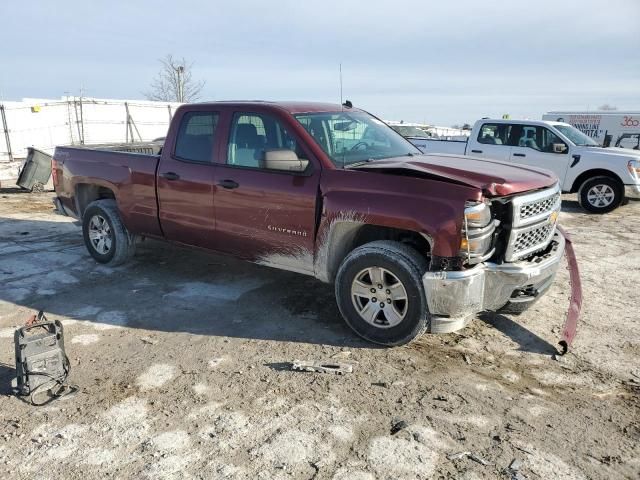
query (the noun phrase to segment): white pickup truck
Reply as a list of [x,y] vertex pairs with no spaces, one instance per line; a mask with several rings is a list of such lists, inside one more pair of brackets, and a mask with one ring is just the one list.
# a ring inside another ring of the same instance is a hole
[[407,138],[425,153],[446,153],[487,158],[545,168],[557,174],[563,193],[578,193],[579,204],[586,210],[595,213],[606,213],[618,207],[628,198],[640,198],[640,152],[621,148],[602,148],[593,140],[569,124],[550,121],[508,120],[483,119],[476,122],[468,141],[437,140],[420,138]]

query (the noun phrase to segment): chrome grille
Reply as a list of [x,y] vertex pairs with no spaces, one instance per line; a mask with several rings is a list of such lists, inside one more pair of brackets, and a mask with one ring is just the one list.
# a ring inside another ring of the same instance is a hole
[[519,252],[539,245],[545,242],[551,235],[555,228],[555,224],[546,224],[517,234],[514,243],[514,251]]
[[520,219],[526,219],[546,212],[550,212],[557,203],[561,193],[556,193],[544,199],[527,203],[520,206]]
[[549,189],[524,195],[517,196],[512,200],[513,210],[513,217],[512,226],[505,255],[505,261],[517,261],[545,248],[548,246],[555,232],[556,222],[561,203],[560,192],[558,185]]

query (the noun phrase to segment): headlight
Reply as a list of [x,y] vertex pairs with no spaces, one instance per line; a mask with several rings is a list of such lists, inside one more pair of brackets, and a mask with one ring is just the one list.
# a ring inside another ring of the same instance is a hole
[[492,247],[494,234],[496,226],[492,219],[491,210],[488,204],[484,203],[470,202],[465,203],[464,219],[462,237],[460,248],[460,254],[467,259],[467,263],[472,264],[479,263],[492,255],[493,251]]
[[631,175],[637,179],[640,179],[640,161],[636,160],[630,160],[628,163],[628,170],[630,171]]
[[491,221],[491,212],[489,207],[486,203],[466,202],[464,214],[465,218],[465,228],[481,228],[487,226]]

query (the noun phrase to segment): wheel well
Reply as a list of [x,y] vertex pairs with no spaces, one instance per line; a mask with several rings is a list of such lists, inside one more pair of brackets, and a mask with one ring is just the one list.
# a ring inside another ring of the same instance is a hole
[[115,199],[115,195],[113,191],[106,187],[90,184],[79,184],[76,188],[76,201],[79,217],[82,218],[84,211],[91,202],[101,199]]
[[427,258],[431,249],[431,245],[426,237],[416,232],[388,227],[367,224],[361,226],[356,230],[340,236],[337,242],[332,242],[331,250],[334,250],[327,266],[327,272],[330,279],[334,279],[340,265],[344,259],[350,252],[359,247],[368,243],[379,240],[390,240],[399,242],[412,247]]
[[584,172],[579,175],[575,180],[569,193],[576,193],[579,189],[582,184],[587,180],[594,177],[608,177],[613,179],[617,181],[623,186],[623,182],[618,175],[608,170],[604,169],[593,169]]

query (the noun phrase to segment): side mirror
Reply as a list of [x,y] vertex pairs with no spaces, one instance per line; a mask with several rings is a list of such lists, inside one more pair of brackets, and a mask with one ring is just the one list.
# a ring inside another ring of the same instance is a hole
[[565,153],[567,150],[567,145],[566,145],[563,143],[554,143],[553,146],[553,152],[556,153]]
[[264,151],[264,158],[262,168],[274,170],[302,173],[308,168],[309,161],[305,159],[299,159],[297,155],[294,151],[287,149],[273,149]]

